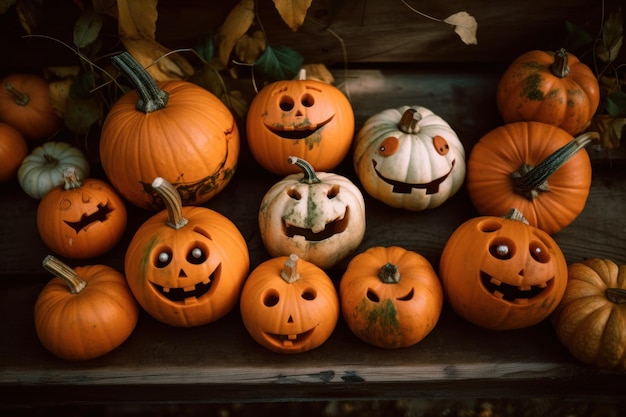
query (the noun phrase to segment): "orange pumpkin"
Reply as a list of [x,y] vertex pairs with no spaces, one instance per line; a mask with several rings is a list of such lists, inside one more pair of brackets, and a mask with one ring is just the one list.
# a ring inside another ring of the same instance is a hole
[[518,208],[531,225],[553,234],[570,224],[583,210],[590,190],[592,170],[589,156],[583,148],[598,136],[596,132],[585,133],[575,138],[560,128],[540,122],[517,122],[498,127],[485,135],[475,144],[468,159],[466,185],[472,202],[481,215],[502,216],[512,207]]
[[138,320],[139,310],[137,304],[130,291],[123,275],[116,270],[106,265],[79,266],[73,269],[52,256],[47,256],[43,262],[43,266],[56,276],[41,291],[35,303],[34,318],[37,336],[46,349],[62,359],[73,361],[81,361],[95,358],[108,353],[121,345],[132,333]]
[[420,254],[395,246],[390,247],[372,247],[353,257],[340,281],[340,298],[342,314],[351,331],[362,340],[374,346],[391,349],[410,346],[419,342],[431,332],[438,321],[443,305],[443,291],[438,277],[430,263]]
[[207,201],[222,190],[229,182],[235,171],[240,148],[239,132],[232,114],[220,100],[208,91],[192,83],[178,80],[157,83],[127,52],[113,57],[113,62],[132,82],[137,90],[126,93],[112,108],[106,118],[102,130],[100,146],[101,163],[108,178],[121,195],[133,204],[146,209],[157,210],[163,207],[163,203],[149,185],[155,177],[161,176],[176,187],[184,205],[199,205]]
[[483,216],[470,219],[456,229],[445,244],[440,261],[439,272],[447,302],[463,318],[479,326],[494,330],[507,330],[533,326],[549,316],[563,297],[567,283],[567,265],[563,254],[556,242],[545,232],[527,224],[519,210],[513,208],[505,217]]
[[299,168],[287,162],[289,156],[296,156],[309,162],[316,171],[328,171],[336,167],[344,158],[350,149],[354,132],[354,113],[349,101],[342,91],[330,84],[314,80],[305,80],[301,75],[300,79],[278,81],[266,86],[255,96],[250,105],[247,116],[247,139],[252,155],[263,168],[278,175],[285,175],[299,172]]
[[577,57],[561,49],[555,52],[535,50],[527,52],[518,57],[503,74],[497,87],[497,105],[505,123],[524,121],[536,121],[558,126],[573,135],[579,134],[588,126],[599,105],[600,95],[598,80],[588,66],[579,61]]
[[323,344],[330,336],[334,330],[339,316],[339,300],[333,282],[323,270],[312,263],[301,259],[295,254],[273,258],[262,263],[254,269],[246,281],[241,295],[240,306],[242,319],[249,334],[263,347],[278,353],[297,353],[311,350]]
[[37,210],[37,226],[40,236],[45,244],[56,253],[70,259],[81,259],[97,257],[107,252],[115,246],[122,237],[126,229],[127,219],[127,212],[123,200],[109,184],[99,179],[90,178],[80,181],[73,166],[64,170],[65,185],[51,189],[41,200]]
[[216,320],[227,314],[236,305],[249,268],[249,255],[245,240],[235,225],[223,215],[205,207],[187,206],[183,207],[179,195],[174,186],[158,176],[151,185],[165,202],[166,209],[152,216],[139,227],[127,248],[125,256],[125,271],[131,290],[142,307],[153,317],[172,326],[187,327],[202,325]]
[[52,105],[49,85],[43,77],[37,74],[16,73],[5,76],[0,82],[0,121],[10,124],[19,131],[29,140],[40,142],[51,137],[55,133],[63,127],[63,121],[56,113]]
[[17,172],[22,162],[29,152],[28,145],[23,135],[9,124],[0,122],[0,183],[4,183],[17,178],[16,177]]

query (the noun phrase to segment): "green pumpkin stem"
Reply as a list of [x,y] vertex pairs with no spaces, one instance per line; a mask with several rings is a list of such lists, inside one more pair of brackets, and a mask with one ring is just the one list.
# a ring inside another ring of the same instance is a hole
[[87,281],[83,280],[76,272],[76,271],[58,259],[51,255],[47,255],[42,262],[42,266],[48,271],[65,282],[68,286],[72,294],[78,294],[84,290],[87,285]]
[[414,108],[408,108],[403,114],[399,123],[398,128],[403,132],[409,134],[414,134],[419,132],[420,128],[419,123],[422,119],[422,115]]
[[599,139],[599,134],[596,132],[587,132],[578,136],[568,143],[554,152],[534,167],[525,163],[516,171],[510,174],[513,185],[513,190],[531,201],[539,196],[541,192],[549,191],[548,178],[563,165],[574,155],[585,147],[593,140]]
[[304,176],[299,182],[309,184],[317,184],[321,182],[321,181],[317,176],[312,166],[305,160],[295,156],[289,156],[287,161],[291,164],[295,164],[303,170]]
[[30,101],[30,96],[26,93],[22,92],[17,89],[10,83],[6,81],[5,86],[6,90],[11,94],[16,104],[23,107],[27,106]]
[[560,78],[564,78],[568,76],[570,72],[570,68],[568,64],[568,57],[566,52],[564,48],[562,48],[555,52],[554,61],[550,67],[550,70],[553,75]]
[[70,190],[77,189],[81,187],[82,183],[78,177],[75,167],[69,166],[63,171],[64,185],[64,190]]
[[300,258],[295,254],[291,254],[288,258],[284,263],[284,267],[280,273],[281,278],[286,282],[291,284],[297,281],[301,277],[297,269],[297,265]]
[[183,215],[182,208],[183,208],[181,196],[173,185],[161,177],[156,177],[152,184],[152,188],[158,193],[163,200],[168,214],[167,225],[177,230],[185,226],[189,222]]
[[146,70],[126,51],[112,57],[112,63],[132,84],[136,91],[139,97],[136,106],[136,110],[146,113],[153,112],[165,108],[169,97],[168,93],[160,89],[156,82]]
[[605,292],[605,294],[608,300],[616,304],[626,304],[626,289],[620,288],[607,288]]
[[378,277],[380,278],[382,282],[387,283],[398,283],[401,277],[396,265],[389,263],[385,263],[380,269],[378,273]]

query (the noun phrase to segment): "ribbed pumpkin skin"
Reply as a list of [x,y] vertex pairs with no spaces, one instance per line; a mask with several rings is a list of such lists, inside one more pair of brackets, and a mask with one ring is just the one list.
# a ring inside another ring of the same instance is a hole
[[496,128],[481,138],[474,146],[468,160],[466,184],[472,202],[481,215],[504,216],[510,208],[514,207],[521,211],[530,224],[543,230],[550,234],[554,234],[572,222],[584,209],[591,185],[592,170],[589,156],[585,150],[580,150],[548,178],[549,191],[541,193],[537,198],[530,200],[514,191],[510,175],[517,170],[525,163],[535,166],[556,150],[571,141],[573,137],[560,128],[539,122],[519,122],[504,125]]
[[158,82],[160,88],[170,94],[166,108],[149,113],[145,113],[135,109],[139,97],[135,91],[128,92],[113,106],[103,125],[100,146],[100,156],[103,169],[114,187],[129,201],[135,205],[150,210],[156,210],[164,206],[151,191],[149,186],[156,176],[163,177],[176,187],[185,205],[200,205],[219,193],[229,182],[235,171],[240,148],[240,141],[238,128],[230,111],[217,97],[200,87],[185,81]]
[[52,279],[42,290],[36,302],[34,314],[36,332],[43,345],[51,352],[61,358],[72,361],[87,360],[101,356],[115,349],[128,338],[133,331],[138,320],[139,308],[129,289],[124,276],[113,268],[103,265],[92,265],[73,268],[88,284],[80,294],[72,294],[66,283],[59,278]]
[[[245,240],[235,225],[227,218],[219,213],[204,207],[184,206],[181,211],[188,222],[185,226],[177,230],[166,225],[168,217],[166,209],[157,213],[144,222],[136,232],[127,249],[125,256],[125,272],[130,288],[140,305],[152,316],[158,320],[176,327],[190,327],[205,324],[219,319],[231,310],[238,301],[241,289],[249,271],[249,254]],[[202,283],[213,276],[210,290],[191,303],[168,300],[154,285],[179,291]],[[206,261],[196,264],[189,262],[187,256],[194,247],[201,247],[207,256]],[[172,260],[166,267],[156,267],[157,257],[163,251],[170,251]]]
[[[421,254],[399,247],[372,247],[352,259],[340,282],[340,298],[343,317],[353,333],[365,342],[378,347],[390,349],[410,346],[419,342],[431,332],[438,321],[443,305],[444,298],[441,284],[437,275],[430,263]],[[398,283],[384,283],[378,276],[379,270],[387,263],[395,265],[401,276]],[[369,294],[375,294],[377,302],[370,299]]]
[[581,62],[574,55],[567,53],[570,72],[567,76],[561,78],[551,74],[550,67],[554,61],[555,52],[534,50],[520,55],[503,74],[497,88],[497,106],[505,123],[524,121],[537,121],[560,127],[572,135],[582,132],[589,124],[598,107],[600,98],[598,82],[590,68]]
[[[275,82],[263,88],[253,99],[248,110],[246,128],[249,147],[256,161],[265,169],[278,175],[286,175],[300,172],[299,168],[288,162],[288,156],[296,156],[306,160],[319,172],[332,170],[339,165],[349,151],[351,146],[355,127],[354,114],[350,102],[341,90],[329,84],[313,80],[284,80]],[[298,139],[286,137],[298,133]]]
[[0,122],[0,183],[4,183],[15,179],[17,171],[23,159],[27,156],[29,151],[27,142],[23,135],[16,129],[5,123]]
[[620,304],[611,302],[607,297],[606,290],[612,287],[626,291],[626,265],[619,265],[608,259],[592,258],[568,265],[568,284],[564,295],[559,305],[552,315],[552,322],[560,340],[576,358],[585,363],[608,369],[626,371],[626,297]]

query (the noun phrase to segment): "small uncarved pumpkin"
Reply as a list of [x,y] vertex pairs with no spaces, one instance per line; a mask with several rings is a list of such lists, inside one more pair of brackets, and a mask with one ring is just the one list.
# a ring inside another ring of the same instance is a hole
[[340,299],[343,317],[352,332],[363,341],[378,347],[391,349],[410,346],[419,342],[431,332],[438,321],[443,305],[443,292],[438,276],[429,262],[421,254],[399,247],[373,247],[353,257],[340,281]]
[[291,174],[271,187],[264,196],[259,209],[258,221],[262,240],[269,253],[273,256],[286,256],[292,253],[324,269],[332,266],[345,257],[359,245],[364,237],[366,220],[364,199],[358,187],[347,178],[337,174],[322,172],[316,173],[308,162],[300,158],[290,157],[290,162],[304,171],[300,174]]
[[404,106],[397,109],[388,109],[369,118],[359,132],[355,141],[354,156],[354,168],[363,186],[368,194],[390,206],[416,211],[437,207],[443,203],[460,189],[465,177],[465,153],[463,145],[448,123],[428,109],[420,106]]
[[40,142],[49,138],[63,126],[63,120],[55,113],[52,103],[49,85],[43,77],[36,74],[15,73],[5,76],[0,82],[0,120],[11,125],[19,131],[29,140]]
[[328,339],[334,330],[339,317],[339,300],[333,283],[326,273],[314,264],[298,258],[294,253],[289,256],[278,257],[265,261],[255,268],[247,279],[241,294],[240,309],[243,322],[250,335],[261,345],[270,350],[280,353],[296,353],[308,351],[320,346]]
[[573,135],[581,133],[589,124],[599,105],[600,91],[597,79],[589,67],[583,63],[575,56],[562,49],[555,52],[535,50],[527,52],[518,57],[503,74],[497,87],[497,105],[505,123],[524,121],[536,121],[558,126]]
[[584,148],[599,135],[594,132],[583,133],[575,138],[560,128],[540,122],[518,122],[499,126],[485,135],[475,144],[469,157],[466,185],[471,201],[481,215],[504,216],[511,207],[518,208],[530,224],[552,234],[556,233],[572,222],[583,211],[590,191],[592,171],[590,159]]
[[25,138],[19,131],[8,124],[0,122],[0,183],[4,183],[16,179],[16,175],[20,165],[29,152],[28,145]]
[[249,255],[246,242],[234,223],[220,213],[204,207],[183,206],[179,195],[174,186],[158,176],[151,185],[165,202],[166,209],[152,216],[139,227],[128,246],[125,257],[125,271],[130,288],[140,305],[153,317],[172,326],[185,327],[197,326],[212,322],[226,315],[237,304],[241,289],[249,271]]
[[551,317],[559,339],[579,361],[602,368],[622,371],[626,371],[626,265],[619,265],[608,259],[591,258],[568,265],[568,281],[565,293],[559,305]]
[[34,313],[35,327],[39,339],[46,349],[60,358],[72,361],[81,361],[96,358],[106,354],[120,346],[132,333],[138,320],[139,308],[129,289],[124,276],[116,270],[106,265],[79,266],[73,269],[52,256],[47,256],[43,262],[43,266],[56,276],[41,291],[36,301]]
[[288,157],[292,155],[306,160],[318,171],[328,171],[336,167],[349,152],[354,132],[354,114],[350,102],[340,89],[330,84],[314,80],[306,80],[302,75],[299,79],[277,81],[265,87],[255,96],[250,105],[247,116],[247,139],[251,153],[258,163],[267,170],[278,175],[284,175],[300,172],[297,167],[287,162]]
[[149,185],[159,175],[176,187],[184,205],[198,205],[209,200],[223,189],[230,181],[236,168],[240,147],[239,131],[233,116],[225,105],[215,96],[206,90],[192,83],[180,80],[157,82],[127,52],[113,57],[113,62],[131,81],[137,90],[125,94],[110,110],[103,125],[100,144],[100,157],[103,168],[110,181],[120,194],[134,205],[151,210],[163,209],[163,203]]
[[463,318],[479,326],[494,330],[508,330],[533,326],[548,317],[555,309],[563,296],[567,283],[567,265],[562,251],[550,235],[526,222],[519,210],[513,209],[504,217],[488,216],[476,217],[468,220],[456,229],[445,244],[440,261],[439,273],[447,300],[452,308]]
[[96,178],[78,179],[74,167],[69,167],[64,171],[65,185],[51,189],[41,200],[37,210],[37,227],[41,238],[48,248],[60,255],[72,259],[83,259],[97,257],[107,252],[117,244],[126,230],[127,214],[125,204],[114,188],[104,181]]

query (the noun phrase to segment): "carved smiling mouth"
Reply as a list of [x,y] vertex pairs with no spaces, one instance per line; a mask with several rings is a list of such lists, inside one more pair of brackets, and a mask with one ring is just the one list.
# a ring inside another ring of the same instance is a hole
[[326,224],[324,229],[318,232],[314,232],[309,228],[304,228],[289,224],[283,218],[283,227],[284,233],[287,237],[292,238],[296,236],[302,236],[307,241],[321,241],[343,232],[346,230],[349,222],[349,208],[346,206],[346,211],[342,217]]
[[191,304],[197,302],[198,299],[209,292],[214,282],[217,271],[221,268],[221,264],[207,279],[197,283],[195,285],[188,287],[164,287],[153,282],[150,282],[156,290],[165,298],[173,302],[182,302],[186,304]]
[[272,333],[264,332],[263,333],[268,339],[274,343],[278,343],[284,347],[291,347],[297,344],[302,344],[308,340],[312,334],[315,328],[296,334],[276,334]]
[[106,221],[109,215],[113,211],[106,203],[101,203],[97,205],[96,210],[90,213],[83,213],[80,219],[76,222],[64,221],[67,225],[74,229],[77,234],[82,230],[87,230],[89,226],[93,224],[98,222],[102,222]]
[[327,124],[332,120],[334,116],[332,116],[328,119],[318,124],[304,123],[300,125],[289,125],[275,126],[277,125],[270,126],[266,125],[266,128],[276,135],[284,139],[288,139],[295,140],[307,138],[323,128]]
[[537,296],[545,290],[553,285],[553,278],[548,281],[541,284],[525,287],[516,286],[502,282],[481,270],[480,275],[481,283],[485,289],[498,298],[516,304],[527,304],[531,298],[533,298]]
[[452,160],[450,170],[446,174],[428,183],[415,183],[413,184],[390,179],[385,177],[376,169],[377,163],[374,159],[372,161],[375,171],[379,178],[385,182],[393,186],[392,192],[403,194],[410,194],[414,188],[425,189],[427,194],[434,194],[438,192],[440,184],[443,183],[450,174],[455,164],[455,160]]

